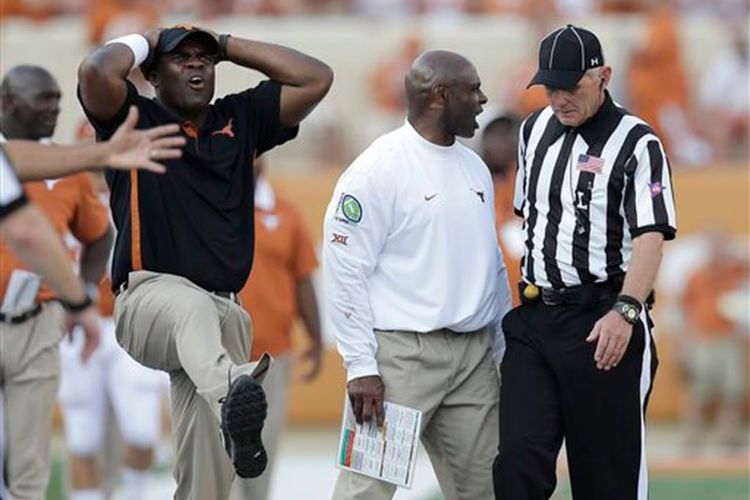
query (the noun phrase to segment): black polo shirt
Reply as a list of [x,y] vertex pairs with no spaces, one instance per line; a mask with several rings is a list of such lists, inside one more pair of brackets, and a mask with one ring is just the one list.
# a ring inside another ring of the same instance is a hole
[[[110,205],[118,232],[113,256],[112,283],[115,291],[133,270],[146,270],[183,276],[206,290],[237,292],[244,286],[252,266],[254,242],[254,191],[253,158],[295,137],[299,127],[286,128],[279,121],[281,84],[273,81],[264,81],[254,88],[218,99],[209,108],[204,122],[198,130],[183,123],[183,133],[187,139],[182,158],[164,162],[168,172],[162,175],[143,171],[107,171],[107,180],[111,190]],[[127,81],[128,93],[125,102],[115,117],[108,121],[97,120],[83,107],[100,140],[107,140],[125,119],[130,104],[139,108],[138,129],[178,122],[177,118],[157,101],[140,96],[133,84]]]

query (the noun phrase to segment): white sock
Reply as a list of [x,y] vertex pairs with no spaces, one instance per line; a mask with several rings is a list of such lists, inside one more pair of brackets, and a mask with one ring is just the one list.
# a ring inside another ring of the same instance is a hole
[[150,475],[150,470],[143,471],[134,469],[127,467],[123,467],[122,478],[122,484],[123,500],[142,500],[145,496],[145,492],[148,486]]
[[72,490],[70,493],[70,500],[104,500],[104,494],[102,490],[98,489],[86,489],[82,490]]

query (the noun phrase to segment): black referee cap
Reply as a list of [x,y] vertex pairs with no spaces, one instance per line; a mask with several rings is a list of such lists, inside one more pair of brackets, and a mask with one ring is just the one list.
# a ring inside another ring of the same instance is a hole
[[567,26],[556,30],[542,40],[539,50],[539,69],[527,87],[538,84],[550,87],[569,90],[574,88],[587,70],[605,65],[600,42],[594,33],[585,29],[568,24]]

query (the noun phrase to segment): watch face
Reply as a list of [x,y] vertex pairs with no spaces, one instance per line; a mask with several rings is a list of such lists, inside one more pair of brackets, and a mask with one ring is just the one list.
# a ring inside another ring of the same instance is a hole
[[630,321],[635,321],[638,315],[638,314],[635,308],[631,306],[627,306],[623,309],[627,317]]

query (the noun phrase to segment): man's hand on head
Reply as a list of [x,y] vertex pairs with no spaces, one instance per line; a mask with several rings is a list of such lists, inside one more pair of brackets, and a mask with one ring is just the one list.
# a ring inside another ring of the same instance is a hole
[[162,28],[155,28],[143,34],[147,41],[149,46],[149,53],[147,59],[139,66],[146,80],[148,80],[148,74],[153,67],[155,62],[157,53],[156,49],[158,44],[160,35],[163,30]]

